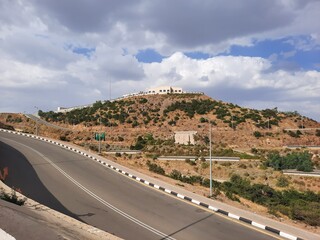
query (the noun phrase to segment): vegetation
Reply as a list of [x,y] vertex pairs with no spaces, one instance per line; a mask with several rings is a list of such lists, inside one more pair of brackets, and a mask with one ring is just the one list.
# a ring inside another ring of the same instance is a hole
[[236,196],[234,195],[240,196],[258,204],[268,207],[271,212],[278,211],[292,219],[302,221],[313,226],[320,226],[320,195],[309,191],[307,192],[299,192],[293,189],[282,191],[277,191],[267,185],[259,184],[251,184],[249,180],[242,178],[238,175],[232,175],[230,181],[219,184],[218,188],[224,191],[229,198],[235,200]]
[[173,103],[164,110],[164,114],[166,114],[173,111],[179,110],[183,111],[191,118],[193,117],[195,113],[202,115],[207,113],[213,110],[214,108],[214,106],[216,106],[218,102],[217,101],[205,100],[196,100],[194,99],[190,102],[186,102],[185,100],[181,101],[177,101]]
[[8,194],[2,190],[0,193],[0,198],[6,201],[19,205],[19,206],[24,205],[25,201],[26,203],[27,198],[19,199],[16,193],[13,189],[11,194]]
[[302,135],[301,131],[297,130],[296,132],[290,131],[287,132],[288,135],[295,138],[299,138],[300,136],[301,135]]
[[[255,203],[268,207],[270,212],[274,213],[279,212],[293,219],[302,221],[313,226],[320,226],[320,195],[309,191],[307,192],[299,192],[293,189],[281,191],[276,190],[267,185],[261,184],[251,184],[250,180],[243,178],[235,174],[231,176],[230,180],[222,183],[213,180],[212,183],[214,194],[218,195],[222,190],[228,198],[239,202],[239,197],[245,198]],[[189,176],[183,175],[179,170],[173,170],[168,176],[183,183],[194,184],[198,184],[205,187],[210,187],[210,180],[206,179],[201,176]],[[157,165],[148,161],[149,170],[160,174],[165,175],[164,169]],[[280,187],[285,187],[289,185],[288,179],[283,176],[278,179],[277,186]]]
[[145,146],[147,142],[142,136],[139,136],[136,141],[135,145],[130,146],[130,149],[135,150],[142,150]]
[[263,136],[261,133],[262,132],[256,131],[252,134],[257,138],[259,138]]
[[13,123],[18,123],[22,122],[22,118],[20,117],[13,117],[12,115],[8,115],[6,119],[6,122]]
[[165,175],[165,170],[160,166],[154,163],[152,163],[149,161],[147,161],[147,166],[149,167],[149,171],[151,171],[161,175]]
[[271,167],[277,170],[291,169],[295,169],[299,171],[309,172],[313,171],[313,164],[311,160],[311,154],[310,154],[306,151],[304,152],[290,153],[285,156],[281,156],[278,152],[273,152],[268,155],[268,159],[265,163],[267,167]]
[[285,187],[289,186],[289,181],[286,177],[282,176],[277,180],[276,186],[279,187]]

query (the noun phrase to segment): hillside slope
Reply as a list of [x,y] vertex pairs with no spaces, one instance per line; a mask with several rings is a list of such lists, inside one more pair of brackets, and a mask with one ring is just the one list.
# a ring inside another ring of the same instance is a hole
[[[113,102],[96,102],[92,107],[75,110],[67,113],[39,112],[40,116],[47,121],[69,127],[73,125],[75,129],[93,132],[98,131],[105,131],[107,135],[107,143],[112,144],[124,144],[131,145],[139,135],[152,134],[154,138],[164,140],[173,138],[174,131],[197,131],[197,144],[204,144],[209,130],[209,124],[212,124],[213,141],[216,146],[225,146],[236,148],[281,147],[285,145],[320,145],[319,131],[314,130],[304,131],[304,128],[320,128],[320,124],[313,120],[302,116],[295,112],[284,113],[273,109],[257,110],[245,108],[229,103],[214,100],[204,95],[186,94],[184,95],[153,95],[129,98]],[[299,131],[285,131],[285,129],[299,129]]]

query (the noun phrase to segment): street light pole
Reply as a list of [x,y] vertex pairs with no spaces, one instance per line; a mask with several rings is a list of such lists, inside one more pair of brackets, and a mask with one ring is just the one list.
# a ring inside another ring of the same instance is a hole
[[232,126],[232,130],[234,130],[233,119],[233,113],[231,116],[231,119],[232,117],[231,122]]
[[210,149],[209,153],[210,155],[210,193],[209,197],[212,197],[212,144],[211,129],[211,122],[210,124],[209,131]]
[[101,135],[102,137],[101,130],[101,109],[100,111],[100,115],[99,113],[100,117],[99,119],[100,125],[99,140],[99,156],[101,153]]
[[[38,119],[36,116],[36,136],[38,136]],[[33,107],[36,108],[39,112],[39,108],[36,106]],[[37,114],[38,116],[38,113]]]

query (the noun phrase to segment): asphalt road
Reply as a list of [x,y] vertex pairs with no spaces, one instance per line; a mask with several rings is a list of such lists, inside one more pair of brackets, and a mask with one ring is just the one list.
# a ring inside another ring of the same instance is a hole
[[163,193],[145,186],[100,165],[87,158],[57,146],[22,136],[0,132],[0,170],[8,166],[9,174],[5,181],[7,185],[20,189],[24,195],[52,208],[77,219],[126,239],[221,239],[225,240],[232,239],[274,239],[276,238],[243,225],[185,202],[178,200]]

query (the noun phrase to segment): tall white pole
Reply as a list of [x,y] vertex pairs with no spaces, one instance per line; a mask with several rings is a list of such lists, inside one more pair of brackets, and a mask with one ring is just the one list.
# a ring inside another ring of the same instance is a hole
[[[36,136],[38,136],[38,117],[36,117]],[[36,105],[35,107],[37,110],[36,116],[37,114],[38,116],[39,109]]]
[[232,130],[234,130],[233,121],[233,115],[231,115],[232,119],[231,122],[232,126]]
[[210,193],[209,197],[212,197],[212,144],[211,129],[211,122],[210,124],[209,132],[210,146],[210,152],[209,150],[210,156]]
[[101,121],[101,108],[99,111],[100,118],[99,116],[99,125],[100,129],[99,134],[99,154],[101,154],[101,138],[102,134]]

